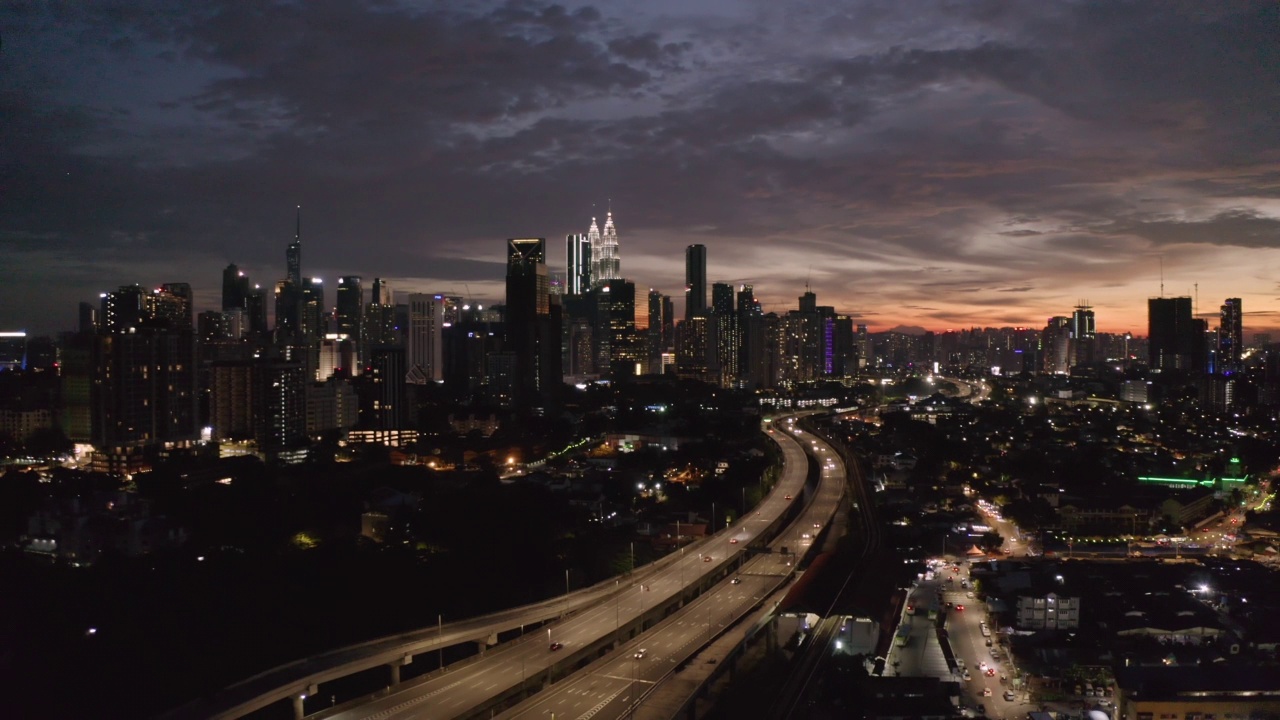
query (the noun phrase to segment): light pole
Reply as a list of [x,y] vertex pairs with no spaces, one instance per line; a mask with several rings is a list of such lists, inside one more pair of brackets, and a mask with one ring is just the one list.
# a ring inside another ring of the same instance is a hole
[[438,614],[438,661],[440,669],[443,670],[443,662],[442,627],[442,614]]
[[715,518],[715,504],[713,501],[711,504],[711,531],[713,535],[716,531]]

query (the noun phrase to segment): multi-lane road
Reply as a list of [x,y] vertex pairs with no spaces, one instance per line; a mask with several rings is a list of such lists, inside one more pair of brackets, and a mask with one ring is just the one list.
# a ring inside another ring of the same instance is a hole
[[[629,714],[647,720],[663,716],[662,708],[646,706],[644,698],[685,669],[699,650],[739,619],[748,615],[784,584],[793,569],[794,550],[806,548],[833,517],[844,490],[844,465],[827,444],[783,422],[769,432],[783,450],[788,478],[784,483],[789,489],[797,478],[803,482],[809,452],[818,462],[820,473],[818,482],[806,499],[794,491],[780,488],[773,494],[784,502],[807,502],[806,506],[794,522],[769,544],[771,552],[748,559],[736,573],[681,609],[648,632],[562,682],[498,716],[505,720],[555,717],[612,720]],[[700,663],[717,660],[699,658]]]
[[[616,642],[624,641],[627,628],[659,607],[675,607],[688,590],[708,574],[730,573],[744,557],[748,547],[795,502],[802,500],[808,465],[802,448],[775,432],[784,454],[785,469],[775,490],[750,514],[697,546],[684,548],[683,553],[642,581],[618,581],[616,595],[517,641],[501,644],[487,651],[483,658],[418,682],[404,684],[371,701],[326,716],[348,720],[398,720],[410,718],[449,720],[481,712],[493,699],[567,674],[577,665]],[[653,649],[645,645],[644,657],[625,656],[633,665],[638,688],[642,670],[646,677],[662,667],[655,661],[673,655],[675,647],[698,643],[696,627],[726,622],[751,595],[790,571],[791,557],[773,552],[747,561],[749,566],[734,574],[741,582],[723,581],[724,594],[714,592],[684,609],[681,629],[669,638],[643,634],[645,644],[653,637]],[[803,532],[797,529],[781,543],[798,548]],[[630,676],[613,667],[611,675],[622,679]]]

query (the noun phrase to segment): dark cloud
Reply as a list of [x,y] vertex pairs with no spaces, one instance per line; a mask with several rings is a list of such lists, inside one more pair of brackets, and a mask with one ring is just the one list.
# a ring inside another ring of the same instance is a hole
[[[759,295],[791,304],[807,279],[830,304],[854,305],[917,322],[995,323],[1023,311],[1033,319],[1064,312],[1081,295],[1103,294],[1137,323],[1148,290],[1133,287],[1161,252],[1172,283],[1193,272],[1207,292],[1240,292],[1239,277],[1269,302],[1269,280],[1280,222],[1280,51],[1273,37],[1280,9],[1272,2],[997,2],[725,2],[703,9],[616,0],[582,6],[525,0],[410,4],[348,0],[175,3],[137,0],[116,3],[10,4],[0,9],[6,44],[0,60],[0,267],[40,265],[48,292],[69,303],[90,287],[181,279],[213,289],[219,264],[235,260],[266,284],[278,277],[296,203],[304,206],[304,258],[314,272],[396,276],[420,291],[445,280],[500,287],[502,237],[577,232],[612,197],[623,237],[623,267],[645,286],[679,288],[683,245],[706,242],[715,273],[753,281]],[[0,289],[0,323],[30,325],[21,289]],[[1203,275],[1210,250],[1221,280]]]
[[1211,245],[1226,245],[1250,248],[1280,249],[1280,218],[1264,216],[1255,211],[1241,208],[1224,211],[1203,220],[1181,220],[1173,218],[1143,219],[1125,219],[1096,228],[1097,233],[1108,235],[1130,235],[1142,238],[1157,246],[1182,244]]

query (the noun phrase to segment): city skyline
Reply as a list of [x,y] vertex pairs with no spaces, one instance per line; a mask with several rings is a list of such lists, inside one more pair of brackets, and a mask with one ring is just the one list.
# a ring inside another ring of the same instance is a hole
[[[189,283],[197,310],[217,309],[221,268],[232,262],[266,289],[283,279],[295,204],[307,215],[305,275],[382,277],[399,293],[443,293],[501,302],[504,237],[563,238],[616,211],[622,277],[681,300],[684,247],[707,246],[707,282],[750,283],[767,311],[789,309],[805,288],[878,331],[904,325],[940,330],[980,326],[1039,326],[1088,297],[1100,332],[1147,332],[1147,297],[1199,296],[1198,317],[1214,319],[1224,298],[1242,298],[1244,335],[1276,330],[1276,238],[1280,236],[1275,115],[1280,109],[1272,28],[1280,13],[1272,3],[945,5],[710,2],[693,11],[678,3],[478,4],[450,10],[336,1],[315,6],[79,7],[13,6],[0,10],[7,32],[0,62],[1,152],[9,202],[0,204],[0,259],[12,280],[0,292],[0,325],[43,333],[74,328],[77,304],[123,284]],[[550,268],[563,271],[563,253],[553,252]]]

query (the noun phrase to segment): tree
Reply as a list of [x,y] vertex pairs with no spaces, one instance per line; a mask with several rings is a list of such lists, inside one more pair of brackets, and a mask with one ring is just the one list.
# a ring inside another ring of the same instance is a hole
[[997,532],[993,531],[989,531],[982,534],[979,540],[979,546],[989,553],[998,550],[1002,547],[1004,540],[1002,536]]

